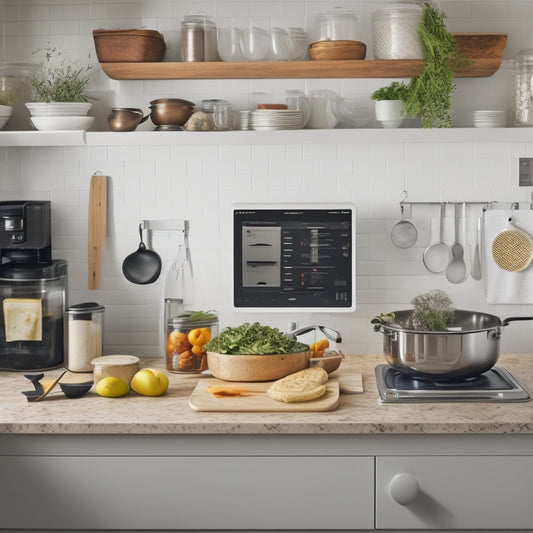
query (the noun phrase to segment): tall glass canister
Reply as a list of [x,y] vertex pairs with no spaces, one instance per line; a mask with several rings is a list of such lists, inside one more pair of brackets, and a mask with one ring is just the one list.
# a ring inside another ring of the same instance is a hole
[[515,89],[514,96],[514,126],[533,126],[533,49],[526,49],[519,52],[516,57]]
[[65,337],[65,367],[72,372],[93,372],[93,367],[90,361],[103,355],[103,338],[104,316],[105,307],[94,302],[87,302],[80,304],[70,306],[65,313],[66,318]]

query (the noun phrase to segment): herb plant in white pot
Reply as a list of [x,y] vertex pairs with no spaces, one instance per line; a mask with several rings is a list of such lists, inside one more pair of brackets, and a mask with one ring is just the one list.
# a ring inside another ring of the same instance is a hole
[[37,129],[52,130],[87,129],[92,125],[94,118],[87,115],[92,106],[91,99],[85,92],[90,79],[91,66],[75,67],[69,62],[68,58],[62,58],[61,53],[54,48],[45,48],[46,58],[41,64],[39,69],[30,76],[30,83],[33,91],[34,101],[25,104],[32,118],[32,122]]
[[388,86],[380,88],[373,93],[371,97],[376,102],[375,107],[376,118],[384,128],[398,128],[402,123],[404,119],[403,107],[403,103],[407,95],[408,90],[408,86],[401,82],[394,81]]

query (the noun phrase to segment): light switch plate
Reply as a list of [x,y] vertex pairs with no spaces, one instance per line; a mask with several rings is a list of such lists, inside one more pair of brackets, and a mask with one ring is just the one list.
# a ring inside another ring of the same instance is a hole
[[519,186],[533,186],[533,158],[519,158]]

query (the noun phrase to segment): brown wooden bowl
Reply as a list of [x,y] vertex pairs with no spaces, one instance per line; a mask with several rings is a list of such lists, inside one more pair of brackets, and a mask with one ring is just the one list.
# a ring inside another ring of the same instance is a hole
[[498,59],[501,61],[503,58],[508,37],[507,33],[452,33],[459,49],[464,55],[473,59]]
[[94,29],[93,36],[97,58],[100,63],[111,62],[157,62],[162,60],[166,47],[162,34],[156,30],[132,29],[114,30]]
[[237,355],[223,354],[215,352],[207,352],[208,368],[214,377],[220,379],[228,381],[239,381],[248,382],[269,381],[276,380],[303,369],[309,367],[310,351],[287,354],[263,355]]
[[365,58],[366,54],[366,44],[358,41],[342,40],[337,41],[317,41],[310,44],[309,52],[311,60],[361,60]]

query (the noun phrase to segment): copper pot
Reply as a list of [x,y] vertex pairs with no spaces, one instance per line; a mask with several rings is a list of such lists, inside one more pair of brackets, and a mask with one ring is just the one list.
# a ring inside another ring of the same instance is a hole
[[118,131],[123,132],[130,131],[134,131],[138,125],[144,122],[148,119],[149,115],[143,116],[143,110],[136,108],[113,108],[107,118],[109,127],[113,131]]
[[167,126],[184,125],[192,114],[195,104],[186,100],[167,98],[165,99],[160,99],[150,102],[150,117],[153,123],[157,126]]

